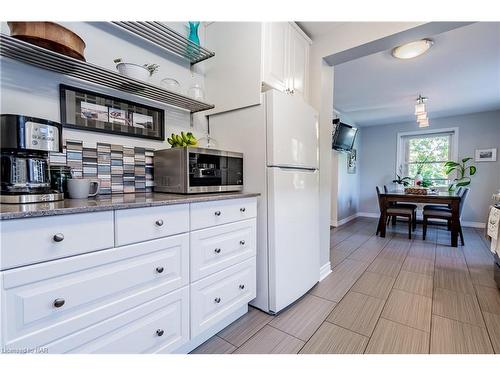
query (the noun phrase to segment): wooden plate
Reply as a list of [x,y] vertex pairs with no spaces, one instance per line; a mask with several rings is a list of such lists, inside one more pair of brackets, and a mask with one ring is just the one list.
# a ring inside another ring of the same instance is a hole
[[56,23],[50,22],[8,22],[11,34],[11,36],[24,41],[80,60],[85,61],[84,55],[85,43],[79,36],[66,28]]

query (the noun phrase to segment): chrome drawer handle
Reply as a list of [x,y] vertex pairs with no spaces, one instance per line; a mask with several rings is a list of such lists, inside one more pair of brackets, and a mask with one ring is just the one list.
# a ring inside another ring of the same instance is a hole
[[243,285],[242,283],[240,286],[239,284],[239,289],[243,290],[245,287],[244,283]]
[[214,216],[220,216],[221,214],[221,212],[220,211],[216,211],[214,214],[216,215]]
[[156,331],[156,335],[160,337],[164,334],[164,330],[163,329],[159,329]]
[[162,272],[163,274],[164,268],[165,267],[157,267],[156,270],[156,272],[161,274]]
[[245,245],[245,241],[243,240],[242,239],[239,243],[241,244],[239,245]]
[[214,248],[214,252],[218,254],[222,251],[221,250],[220,248],[216,248],[215,250]]
[[216,303],[220,303],[221,302],[221,298],[218,297],[214,299],[215,304]]
[[58,233],[53,236],[53,240],[56,242],[62,242],[64,239],[64,235],[62,233]]
[[241,209],[240,207],[240,212],[244,213],[246,210],[245,206],[244,208],[243,206]]
[[59,308],[63,306],[65,304],[65,300],[62,298],[58,298],[54,300],[53,305],[55,308]]
[[164,222],[162,219],[160,219],[156,221],[155,224],[160,227],[163,226]]

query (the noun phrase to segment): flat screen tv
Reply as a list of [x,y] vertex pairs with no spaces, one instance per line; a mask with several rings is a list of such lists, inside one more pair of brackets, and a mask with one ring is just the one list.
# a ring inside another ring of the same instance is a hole
[[340,122],[339,118],[332,121],[334,126],[332,137],[332,149],[340,151],[351,151],[354,144],[355,138],[357,134],[358,129],[344,123]]

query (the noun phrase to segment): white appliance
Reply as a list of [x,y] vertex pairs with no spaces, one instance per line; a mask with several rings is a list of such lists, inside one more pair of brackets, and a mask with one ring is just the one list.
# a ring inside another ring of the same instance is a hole
[[262,104],[220,114],[210,116],[210,133],[216,147],[244,153],[244,191],[261,193],[258,205],[257,229],[257,298],[250,303],[263,311],[276,313],[288,306],[302,296],[319,281],[319,226],[318,117],[317,112],[300,98],[273,90],[262,94]]

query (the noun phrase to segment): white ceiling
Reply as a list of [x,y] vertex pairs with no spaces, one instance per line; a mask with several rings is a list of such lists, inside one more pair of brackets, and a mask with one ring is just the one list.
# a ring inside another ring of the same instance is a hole
[[296,22],[305,33],[312,39],[314,39],[322,35],[329,33],[333,31],[347,22]]
[[[434,45],[426,54],[410,60],[399,60],[392,57],[389,50],[364,57],[335,66],[334,83],[334,107],[353,121],[359,126],[377,125],[415,120],[413,112],[416,97],[420,94],[429,98],[427,105],[430,121],[432,126],[432,118],[450,116],[489,110],[500,109],[500,23],[482,23],[473,24],[429,37],[435,41]],[[318,32],[328,27],[324,24],[311,32]]]

